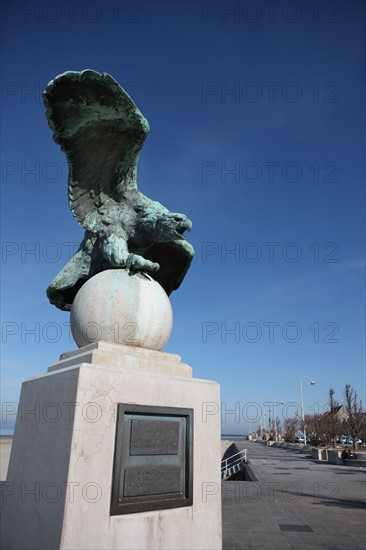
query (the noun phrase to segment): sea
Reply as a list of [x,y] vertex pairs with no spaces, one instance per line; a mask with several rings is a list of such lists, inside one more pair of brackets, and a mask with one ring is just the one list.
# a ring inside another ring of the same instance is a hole
[[221,440],[241,440],[245,439],[246,435],[240,434],[221,434]]
[[14,434],[14,428],[0,428],[0,437],[13,436]]

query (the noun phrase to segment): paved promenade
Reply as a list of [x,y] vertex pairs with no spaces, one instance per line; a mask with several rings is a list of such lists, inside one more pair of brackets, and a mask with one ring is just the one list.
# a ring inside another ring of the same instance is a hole
[[224,481],[222,489],[223,513],[223,550],[230,550],[302,549],[323,550],[354,550],[366,548],[366,508],[365,504],[366,472],[365,468],[341,466],[317,462],[308,454],[298,451],[267,446],[259,443],[250,442],[236,443],[239,449],[247,448],[250,465],[259,481]]

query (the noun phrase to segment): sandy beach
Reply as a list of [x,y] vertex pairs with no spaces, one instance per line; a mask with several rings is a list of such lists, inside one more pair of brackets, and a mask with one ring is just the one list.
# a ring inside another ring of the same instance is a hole
[[0,436],[0,481],[5,481],[7,473],[10,455],[13,438],[13,436]]

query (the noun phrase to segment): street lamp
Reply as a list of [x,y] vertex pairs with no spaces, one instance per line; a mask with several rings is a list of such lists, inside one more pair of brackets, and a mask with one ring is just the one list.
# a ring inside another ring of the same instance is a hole
[[281,402],[273,402],[273,427],[276,431],[276,441],[278,441],[278,435],[279,435],[277,431],[276,419],[275,412],[275,407],[279,405],[283,405],[285,403]]
[[310,381],[310,385],[315,385],[315,381],[314,381],[308,376],[303,376],[305,377],[300,377],[300,391],[301,405],[302,417],[303,429],[304,441],[304,445],[308,444],[307,443],[306,436],[305,417],[304,412],[303,398],[302,387],[302,383],[304,379],[309,379]]
[[[275,409],[278,405],[282,405],[285,403],[281,402],[277,402],[273,401],[274,402],[268,402],[263,404],[268,405],[269,417],[268,421],[270,434],[272,434],[276,433],[276,441],[278,440],[277,436],[276,421]],[[272,419],[271,416],[271,404],[272,406]]]
[[266,414],[262,407],[261,416],[261,437],[263,440],[263,436],[265,432],[265,420]]

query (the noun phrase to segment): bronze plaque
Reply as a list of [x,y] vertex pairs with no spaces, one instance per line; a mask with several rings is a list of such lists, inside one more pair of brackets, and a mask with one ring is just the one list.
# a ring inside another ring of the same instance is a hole
[[131,431],[130,455],[169,455],[178,453],[179,433],[179,423],[170,421],[142,420],[132,420]]
[[182,481],[181,468],[177,466],[165,466],[165,467],[131,468],[125,470],[123,491],[123,495],[126,497],[155,495],[167,493],[182,493]]
[[111,508],[111,515],[124,514],[192,505],[193,501],[193,410],[173,407],[159,407],[130,404],[118,404],[118,409],[112,483]]

